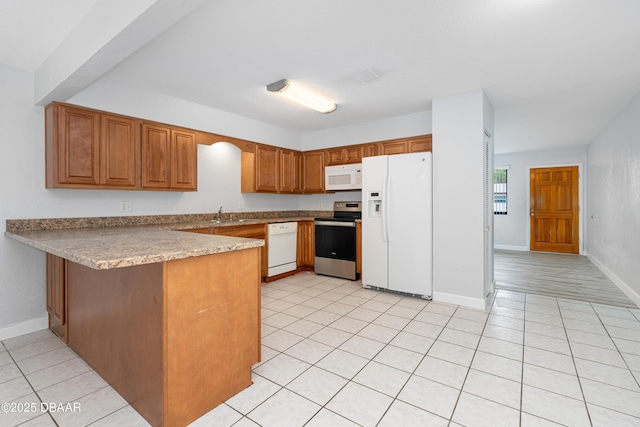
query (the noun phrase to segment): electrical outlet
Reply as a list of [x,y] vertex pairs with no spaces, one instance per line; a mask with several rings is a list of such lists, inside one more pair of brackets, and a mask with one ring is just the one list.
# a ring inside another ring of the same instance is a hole
[[120,211],[123,212],[131,212],[133,209],[133,203],[130,201],[121,201],[120,204]]
[[239,202],[238,200],[238,209],[244,209],[245,207],[245,202],[244,200],[240,200]]

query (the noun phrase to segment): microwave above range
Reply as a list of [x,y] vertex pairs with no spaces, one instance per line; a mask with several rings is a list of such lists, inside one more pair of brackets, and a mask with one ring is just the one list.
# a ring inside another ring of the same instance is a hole
[[347,164],[349,165],[325,166],[325,190],[329,191],[346,190],[362,190],[362,164]]

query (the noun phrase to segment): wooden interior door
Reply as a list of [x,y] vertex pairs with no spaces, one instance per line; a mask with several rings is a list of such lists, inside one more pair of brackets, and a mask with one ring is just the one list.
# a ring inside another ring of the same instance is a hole
[[534,168],[530,169],[530,249],[537,251],[557,252],[579,254],[579,225],[578,166],[572,166],[568,167]]

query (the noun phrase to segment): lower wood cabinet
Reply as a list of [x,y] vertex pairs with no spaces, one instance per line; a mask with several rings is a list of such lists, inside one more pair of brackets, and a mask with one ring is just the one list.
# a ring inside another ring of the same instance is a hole
[[262,279],[266,278],[268,273],[268,242],[265,224],[249,224],[245,225],[238,225],[222,226],[206,228],[181,230],[187,232],[188,232],[236,237],[260,239],[265,241],[265,245],[260,248],[261,252],[261,263],[260,267]]
[[314,265],[315,245],[315,234],[314,221],[298,221],[297,248],[297,267],[303,269],[313,269]]
[[265,224],[253,224],[249,225],[242,225],[218,227],[213,228],[212,234],[248,238],[261,239],[265,241],[265,245],[260,248],[261,252],[261,278],[264,280],[268,273],[268,242]]
[[67,303],[67,260],[48,253],[46,255],[46,305],[48,316],[49,328],[65,342],[68,342]]

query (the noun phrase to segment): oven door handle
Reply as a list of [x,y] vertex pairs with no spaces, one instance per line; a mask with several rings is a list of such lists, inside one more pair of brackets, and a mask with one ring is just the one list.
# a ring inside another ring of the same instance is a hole
[[332,221],[315,221],[314,223],[315,225],[326,226],[347,227],[355,227],[355,222]]

